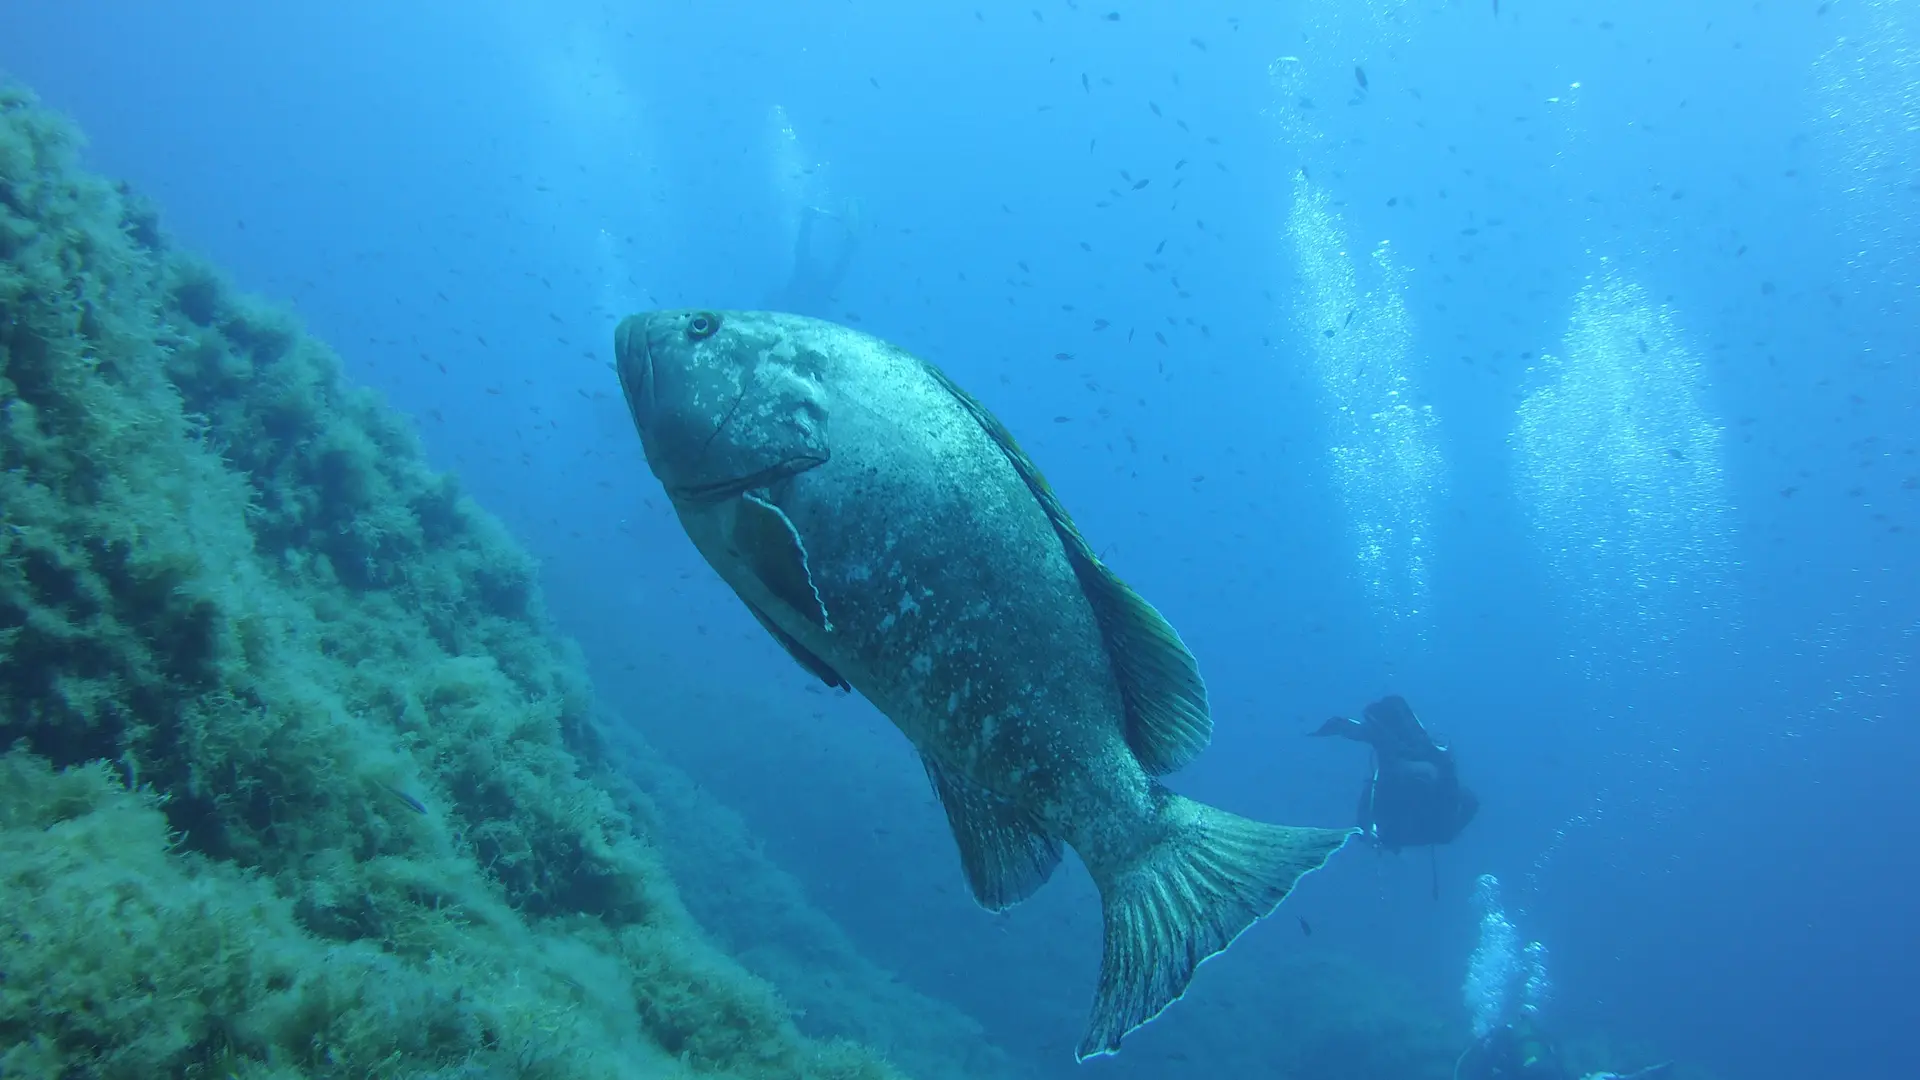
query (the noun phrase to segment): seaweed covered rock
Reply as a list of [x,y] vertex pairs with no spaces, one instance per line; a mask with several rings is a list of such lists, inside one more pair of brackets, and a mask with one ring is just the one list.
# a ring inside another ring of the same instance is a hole
[[[740,816],[691,777],[666,762],[653,747],[628,727],[608,731],[609,755],[647,792],[647,810],[661,852],[694,916],[737,961],[772,983],[803,1018],[802,1027],[812,1034],[844,1038],[882,1050],[901,1067],[923,1080],[991,1076],[1011,1080],[1042,1075],[1037,1063],[1017,1061],[988,1037],[981,1023],[951,1004],[928,996],[863,954],[842,927],[808,900],[803,885],[771,857]],[[716,705],[777,724],[781,716],[769,706],[744,695]]]
[[706,943],[635,824],[645,800],[611,790],[579,661],[546,627],[533,562],[445,476],[425,468],[409,428],[367,391],[343,384],[337,359],[286,315],[235,293],[211,267],[170,249],[151,206],[78,168],[78,136],[20,89],[0,88],[0,749],[0,903],[0,1076],[692,1076],[878,1078],[898,1075],[868,1050],[802,1037],[775,993]]

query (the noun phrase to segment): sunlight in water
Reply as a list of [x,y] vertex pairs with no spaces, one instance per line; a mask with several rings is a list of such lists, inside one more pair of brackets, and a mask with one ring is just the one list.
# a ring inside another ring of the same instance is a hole
[[1413,334],[1403,296],[1403,276],[1384,242],[1359,259],[1350,252],[1345,226],[1325,191],[1297,177],[1287,230],[1302,274],[1299,308],[1303,332],[1325,395],[1332,474],[1350,517],[1361,580],[1380,613],[1395,623],[1418,623],[1424,614],[1428,590],[1429,517],[1444,477],[1435,429],[1437,421],[1431,406],[1418,403],[1409,371]]
[[1561,355],[1544,355],[1530,374],[1535,386],[1520,406],[1513,441],[1521,496],[1542,549],[1574,610],[1655,646],[1683,621],[1718,608],[1730,552],[1721,450],[1722,430],[1704,408],[1701,365],[1668,306],[1650,300],[1644,289],[1609,267],[1589,278],[1578,294]]

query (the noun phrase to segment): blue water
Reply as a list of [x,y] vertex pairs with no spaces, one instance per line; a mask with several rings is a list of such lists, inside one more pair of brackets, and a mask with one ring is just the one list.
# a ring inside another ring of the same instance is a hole
[[771,644],[688,545],[645,465],[608,365],[613,321],[644,307],[760,307],[786,276],[800,209],[857,200],[865,236],[826,316],[891,339],[941,364],[1016,431],[1108,562],[1168,615],[1201,660],[1217,715],[1214,748],[1172,781],[1181,791],[1268,821],[1345,825],[1365,764],[1359,748],[1302,739],[1320,720],[1398,691],[1452,741],[1484,807],[1461,841],[1429,860],[1350,849],[1198,978],[1186,1000],[1091,1070],[1126,1077],[1257,1076],[1277,1023],[1272,969],[1306,949],[1354,960],[1468,1034],[1460,987],[1477,930],[1472,881],[1496,872],[1520,932],[1549,946],[1553,1028],[1630,1040],[1729,1078],[1912,1076],[1920,714],[1920,0],[1338,3],[465,3],[280,5],[7,1],[0,9],[0,65],[87,128],[93,165],[156,198],[180,244],[208,252],[246,287],[291,304],[361,378],[417,419],[429,450],[540,554],[560,627],[584,644],[604,696],[748,822],[875,960],[980,1019],[988,1037],[1045,1075],[1067,1075],[1098,960],[1098,902],[1077,869],[1005,917],[966,900],[944,824],[902,739],[860,700],[828,697]]

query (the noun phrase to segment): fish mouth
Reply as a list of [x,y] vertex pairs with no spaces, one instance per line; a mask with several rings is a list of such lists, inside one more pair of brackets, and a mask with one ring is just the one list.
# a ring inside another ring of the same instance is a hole
[[673,313],[630,316],[615,329],[615,350],[617,371],[649,464],[671,501],[682,506],[720,503],[818,467],[829,459],[825,451],[798,453],[758,468],[752,468],[785,449],[748,436],[746,445],[735,446],[727,436],[753,412],[748,406],[753,386],[735,387],[732,401],[708,430],[696,418],[700,410],[682,407],[689,393],[688,381],[698,385],[700,376],[680,363],[682,323]]
[[630,414],[637,427],[643,432],[651,418],[653,398],[654,368],[646,320],[630,316],[620,323],[615,332],[615,357],[616,373],[628,405]]

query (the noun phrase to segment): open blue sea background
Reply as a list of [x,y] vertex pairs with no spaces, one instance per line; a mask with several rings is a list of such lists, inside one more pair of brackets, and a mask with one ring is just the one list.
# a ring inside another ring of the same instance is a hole
[[[290,302],[362,379],[416,418],[431,453],[542,556],[554,614],[656,745],[744,818],[873,959],[979,1019],[989,1037],[1046,1076],[1245,1077],[1278,1023],[1280,961],[1309,949],[1350,960],[1467,1030],[1460,985],[1477,934],[1474,877],[1497,873],[1521,933],[1548,946],[1554,1030],[1604,1033],[1733,1078],[1913,1076],[1920,807],[1920,1],[1126,3],[1122,0],[263,4],[3,0],[0,63],[90,132],[94,167],[156,197],[182,244],[207,251],[246,287]],[[608,364],[613,322],[646,307],[759,308],[788,273],[798,213],[857,199],[864,236],[829,317],[888,338],[942,365],[1016,432],[1108,561],[1172,620],[1198,655],[1215,703],[1214,748],[1171,782],[1183,792],[1267,821],[1346,825],[1366,763],[1358,747],[1303,738],[1320,720],[1397,691],[1454,743],[1483,811],[1439,861],[1349,849],[1198,977],[1189,996],[1109,1061],[1071,1064],[1099,956],[1098,900],[1077,869],[1005,917],[981,913],[967,897],[944,821],[904,740],[860,699],[827,695],[773,645],[687,543],[646,466]]]

